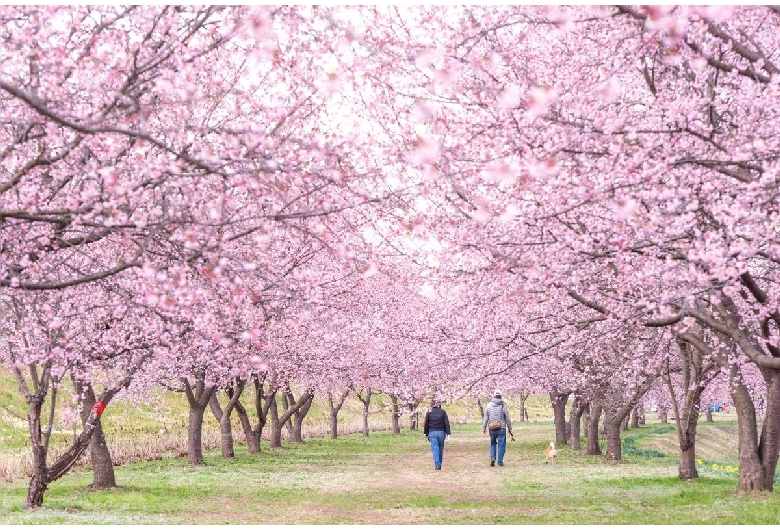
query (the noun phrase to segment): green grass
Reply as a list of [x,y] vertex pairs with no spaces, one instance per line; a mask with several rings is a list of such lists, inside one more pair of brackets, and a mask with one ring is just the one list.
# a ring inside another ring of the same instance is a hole
[[[284,442],[284,448],[255,455],[247,455],[245,446],[236,444],[236,459],[222,460],[218,450],[205,451],[206,465],[191,469],[174,449],[162,460],[128,463],[115,468],[119,488],[108,491],[90,491],[91,471],[81,467],[49,487],[41,510],[23,510],[28,479],[0,482],[0,524],[421,524],[773,524],[780,520],[780,501],[777,494],[736,495],[737,474],[731,471],[737,464],[737,429],[733,416],[716,415],[716,423],[700,422],[697,438],[700,478],[690,482],[677,479],[677,437],[673,425],[660,425],[648,414],[649,425],[623,433],[623,462],[615,464],[560,446],[557,465],[544,465],[543,449],[555,436],[548,396],[531,396],[527,403],[532,423],[515,422],[516,443],[509,442],[506,468],[488,467],[487,442],[476,424],[457,424],[480,419],[473,400],[444,405],[453,421],[453,438],[446,446],[444,470],[433,471],[429,447],[420,433],[405,429],[400,437],[376,431],[366,440],[359,433],[334,440],[310,436],[304,445]],[[156,437],[162,427],[180,440],[186,431],[187,405],[182,395],[161,392],[142,403],[116,399],[102,421],[109,439],[137,444]],[[0,374],[0,454],[14,458],[28,450],[25,404],[11,378]],[[327,421],[327,402],[317,399],[304,424]],[[360,417],[362,404],[350,396],[339,418],[352,421]],[[372,418],[387,416],[388,396],[372,398]],[[66,445],[74,434],[64,429],[56,435],[55,444]],[[204,430],[213,434],[217,429],[216,421],[207,413]],[[517,416],[520,404],[510,399],[510,408]],[[70,399],[63,388],[62,403]]]
[[[376,432],[366,439],[359,435],[343,436],[337,440],[311,439],[306,444],[289,444],[279,450],[249,456],[240,445],[235,460],[223,460],[216,451],[206,452],[206,465],[191,469],[182,458],[125,465],[115,468],[120,488],[109,491],[89,491],[91,473],[83,468],[54,483],[47,492],[42,510],[22,510],[27,482],[0,483],[0,524],[421,524],[775,524],[780,518],[780,497],[776,494],[735,495],[737,478],[704,471],[698,480],[679,481],[675,453],[652,457],[626,450],[624,462],[609,464],[601,457],[594,457],[560,446],[557,465],[544,465],[543,449],[554,434],[550,423],[516,423],[514,430],[517,442],[508,442],[506,468],[488,466],[487,440],[476,425],[457,426],[446,446],[443,471],[433,471],[429,447],[420,433],[406,430],[399,436]],[[652,424],[626,433],[636,448],[669,435],[668,427]],[[718,430],[718,424],[701,424],[700,433],[706,441],[710,429]]]

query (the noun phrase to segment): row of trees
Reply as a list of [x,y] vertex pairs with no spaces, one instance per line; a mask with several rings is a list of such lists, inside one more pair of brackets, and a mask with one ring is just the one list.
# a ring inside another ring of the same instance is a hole
[[[198,426],[216,391],[226,390],[230,401],[219,406],[226,428],[246,386],[255,385],[259,425],[243,427],[258,438],[267,414],[281,421],[303,411],[314,393],[331,394],[336,405],[344,388],[378,389],[412,405],[435,393],[449,400],[497,386],[517,395],[524,389],[551,394],[558,415],[568,395],[577,394],[573,415],[588,414],[587,430],[605,416],[608,459],[620,459],[620,425],[642,399],[668,400],[680,425],[680,477],[695,477],[695,434],[701,395],[732,396],[740,423],[740,491],[771,490],[780,450],[780,359],[777,269],[780,258],[777,218],[778,9],[769,8],[293,7],[67,7],[0,7],[0,159],[0,292],[3,362],[12,368],[30,405],[29,425],[36,461],[26,505],[40,507],[46,486],[69,470],[100,429],[99,419],[119,392],[141,393],[159,384],[185,392],[191,407],[190,460],[198,463]],[[67,454],[48,465],[43,402],[67,379],[75,381],[86,402],[83,431]],[[759,431],[754,399],[765,396],[766,415]],[[277,392],[287,397],[285,411],[272,410]],[[567,440],[562,420],[557,443]]]

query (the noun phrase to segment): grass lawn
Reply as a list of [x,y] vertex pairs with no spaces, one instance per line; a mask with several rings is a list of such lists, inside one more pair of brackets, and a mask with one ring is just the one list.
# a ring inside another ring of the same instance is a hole
[[[700,479],[682,482],[677,477],[676,453],[660,456],[674,435],[655,423],[625,434],[632,436],[623,463],[609,464],[601,457],[590,457],[560,446],[557,465],[544,465],[543,449],[554,436],[553,425],[546,423],[515,423],[516,442],[508,442],[505,468],[489,467],[488,442],[475,424],[454,427],[452,439],[446,444],[443,471],[434,471],[429,446],[420,432],[404,431],[401,437],[378,431],[365,440],[358,433],[333,441],[314,437],[303,444],[288,444],[282,449],[249,456],[240,445],[235,460],[224,461],[217,450],[206,453],[206,465],[191,469],[181,457],[116,467],[118,490],[90,492],[91,472],[82,468],[51,485],[41,510],[23,510],[27,482],[0,483],[0,524],[222,524],[775,524],[780,520],[780,498],[777,494],[735,495],[737,476],[702,467]],[[701,423],[699,431],[705,441],[710,429],[718,429],[712,440],[722,441],[722,425]]]

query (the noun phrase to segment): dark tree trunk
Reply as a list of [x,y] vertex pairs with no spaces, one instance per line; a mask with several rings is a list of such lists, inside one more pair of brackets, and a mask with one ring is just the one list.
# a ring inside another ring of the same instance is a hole
[[[760,442],[758,448],[761,461],[764,469],[765,489],[773,492],[773,481],[780,455],[780,371],[776,370],[772,371],[764,370],[764,377],[767,388],[767,410],[762,427]],[[756,418],[755,406],[752,413]]]
[[[679,444],[680,445],[679,462],[679,479],[686,480],[699,477],[696,467],[695,447],[699,412],[698,414],[699,397],[695,397],[696,402],[682,414],[676,413],[676,420]],[[696,394],[701,394],[701,389]]]
[[338,414],[351,390],[348,388],[342,392],[338,400],[334,401],[332,393],[329,393],[328,398],[330,410],[330,438],[335,440],[338,436]]
[[199,465],[203,465],[202,430],[205,411],[217,387],[205,385],[205,372],[200,371],[195,373],[195,383],[194,388],[185,377],[182,381],[189,406],[188,439],[187,445],[188,455],[188,463],[193,466]]
[[[780,327],[780,313],[775,308],[762,323],[760,337],[753,335],[742,321],[738,308],[728,296],[724,295],[716,309],[721,321],[700,315],[696,317],[726,333],[732,342],[732,346],[741,349],[744,354],[758,365],[767,388],[767,407],[760,440],[757,436],[757,420],[755,407],[750,395],[742,380],[738,365],[729,359],[730,378],[732,397],[738,418],[739,446],[739,471],[738,492],[763,491],[772,491],[774,477],[780,452],[780,369],[773,367],[780,355],[780,349],[770,341],[772,328]],[[757,302],[766,309],[769,302],[775,303],[757,284],[748,271],[739,276],[741,281]]]
[[480,397],[476,397],[475,400],[477,406],[479,411],[479,415],[480,419],[484,418],[484,408],[481,402],[481,401]]
[[400,411],[399,400],[398,396],[391,395],[392,409],[392,431],[393,435],[400,435],[401,431],[399,417],[400,419]]
[[572,449],[578,450],[581,449],[581,442],[580,438],[581,434],[581,422],[582,416],[588,404],[578,395],[575,399],[572,405],[569,422],[570,426],[570,441]]
[[25,506],[27,508],[38,508],[42,507],[45,490],[48,488],[48,483],[44,482],[44,475],[36,470],[33,474],[28,487],[28,492],[26,497]]
[[[26,508],[41,508],[44,494],[48,486],[46,461],[48,450],[48,440],[43,433],[41,413],[46,396],[49,390],[48,373],[48,368],[46,368],[42,378],[43,382],[37,393],[27,395],[28,411],[28,420],[33,456],[33,468],[25,505]],[[52,410],[55,405],[56,397],[52,401]]]
[[270,424],[269,444],[271,449],[282,448],[282,430],[283,424],[280,420],[278,412],[278,406],[276,402],[276,395],[270,403],[269,412],[268,416]]
[[225,416],[218,399],[218,391],[215,391],[212,395],[209,403],[209,407],[220,426],[222,458],[234,458],[234,446],[232,432],[232,426],[229,421],[227,425],[228,433],[225,432],[222,420]]
[[249,454],[256,454],[261,452],[261,448],[262,432],[267,422],[270,403],[275,400],[276,391],[275,386],[275,380],[274,376],[269,383],[269,389],[267,393],[265,391],[265,379],[268,374],[265,372],[252,374],[252,381],[254,388],[254,404],[256,413],[259,421],[253,429],[246,410],[240,400],[236,400],[235,407],[247,440],[248,450]]
[[[293,432],[292,441],[298,443],[304,443],[302,432],[302,426],[304,419],[309,411],[312,403],[314,395],[312,391],[307,391],[302,398],[304,400],[302,404],[297,407],[291,418],[293,425]],[[289,394],[289,399],[294,405],[295,401],[291,392]]]
[[[47,467],[48,444],[56,406],[56,387],[52,385],[53,381],[50,371],[51,365],[45,365],[39,378],[37,366],[30,366],[32,383],[34,388],[30,390],[24,376],[19,368],[13,367],[21,393],[25,396],[28,404],[28,422],[33,460],[33,467],[25,503],[25,508],[36,508],[42,506],[44,494],[49,485],[69,472],[88,448],[98,420],[113,397],[121,390],[129,385],[134,374],[149,356],[141,356],[127,374],[117,385],[102,392],[99,396],[84,422],[82,431],[63,454],[51,466]],[[44,402],[50,390],[53,392],[46,432],[43,431],[41,415]]]
[[370,406],[371,398],[373,394],[372,389],[368,388],[365,391],[365,397],[363,397],[363,393],[362,391],[356,394],[359,399],[363,405],[362,420],[363,418],[363,437],[369,437],[369,410]]
[[188,462],[191,466],[204,464],[202,445],[202,429],[205,411],[205,407],[199,406],[194,407],[190,407],[188,426],[188,440],[187,444],[188,456]]
[[407,403],[411,411],[410,418],[410,429],[415,431],[419,430],[419,401],[411,401]]
[[566,424],[566,406],[570,392],[560,392],[556,389],[554,389],[550,394],[551,403],[553,408],[556,431],[556,444],[560,446],[568,444]]
[[[111,455],[102,428],[99,416],[94,424],[94,431],[89,444],[90,458],[93,471],[93,479],[92,488],[99,489],[115,488],[117,485]],[[82,426],[86,424],[97,400],[91,385],[76,382],[74,385],[77,395],[81,396],[82,401],[81,412]]]
[[329,430],[330,434],[330,438],[334,440],[338,438],[338,410],[331,408],[330,413],[330,426]]
[[636,407],[632,410],[631,417],[631,428],[635,429],[639,428],[640,416],[640,412],[638,407]]
[[698,477],[698,473],[696,466],[695,445],[687,449],[681,449],[679,455],[679,465],[678,472],[680,480],[686,480],[693,479]]
[[364,402],[362,417],[363,421],[363,425],[362,429],[363,433],[363,437],[369,437],[369,414],[370,398],[369,394],[365,403]]
[[521,390],[520,395],[520,421],[525,422],[529,421],[528,418],[528,413],[526,405],[526,401],[530,395],[530,391],[526,390]]
[[678,472],[680,480],[686,480],[698,477],[695,452],[696,437],[701,405],[701,395],[707,384],[715,373],[716,365],[714,361],[715,357],[712,351],[696,333],[686,332],[678,337],[677,343],[679,350],[682,395],[678,398],[671,380],[671,374],[668,366],[664,379],[669,390],[676,423],[680,450],[679,457],[679,468]]
[[602,453],[599,441],[599,421],[602,414],[602,406],[595,404],[590,407],[589,421],[587,423],[586,427],[588,443],[587,450],[587,455],[601,455]]
[[667,424],[668,422],[668,412],[665,408],[661,408],[659,407],[657,415],[658,415],[661,424]]
[[290,403],[292,395],[288,385],[283,394],[283,401],[288,402],[288,406],[280,417],[277,402],[275,395],[269,401],[268,416],[271,422],[270,445],[271,448],[281,448],[282,432],[283,427],[299,409],[303,407],[307,402],[310,403],[314,392],[309,389],[305,390],[297,401]]
[[712,416],[712,411],[709,405],[708,404],[705,410],[706,417],[706,421],[710,423],[714,423],[713,414]]
[[609,461],[620,461],[622,457],[621,438],[621,428],[624,418],[612,416],[608,414],[606,414],[604,423],[606,427],[606,459]]
[[29,396],[30,410],[28,417],[31,426],[31,433],[34,425],[38,426],[37,435],[32,435],[32,441],[34,460],[33,471],[25,504],[25,508],[34,508],[42,506],[43,497],[48,485],[68,473],[87,449],[94,432],[95,423],[115,394],[130,383],[132,377],[128,376],[120,385],[102,393],[95,403],[101,405],[93,407],[81,432],[71,445],[58,459],[52,466],[46,467],[47,444],[41,444],[40,427],[40,414],[42,402],[38,403],[34,398],[32,404]]
[[629,426],[630,416],[626,415],[621,422],[621,431],[624,432],[628,430]]
[[[294,430],[293,426],[292,417],[291,415],[285,423],[284,421],[284,426],[286,427],[288,435],[288,439],[296,443]],[[288,392],[283,392],[281,397],[282,399],[282,405],[284,410],[289,409],[291,404],[292,404],[296,401],[290,397],[289,398]]]
[[223,412],[221,408],[218,397],[218,391],[213,391],[209,404],[212,411],[220,426],[221,442],[221,453],[223,458],[235,458],[234,441],[231,418],[232,412],[236,407],[245,387],[246,380],[240,379],[233,382],[226,390],[229,400]]
[[[247,441],[248,454],[256,454],[261,452],[260,436],[252,427],[247,411],[239,400],[236,404],[236,411]],[[258,430],[262,430],[261,426]]]
[[[731,384],[733,401],[738,417],[739,447],[739,475],[737,491],[742,492],[771,490],[771,478],[768,487],[764,468],[761,462],[757,437],[757,424],[754,406],[747,389],[742,382],[734,377],[736,370],[732,368],[732,379]],[[769,419],[769,407],[768,407],[767,419]],[[771,407],[771,398],[768,403]]]

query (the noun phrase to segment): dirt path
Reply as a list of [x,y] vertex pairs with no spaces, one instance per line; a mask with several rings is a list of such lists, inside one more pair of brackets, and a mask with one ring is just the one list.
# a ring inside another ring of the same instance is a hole
[[[422,434],[411,444],[404,444],[402,452],[384,453],[356,453],[355,458],[346,465],[324,467],[314,464],[280,475],[273,474],[252,487],[264,492],[262,502],[244,507],[230,503],[231,520],[247,524],[487,524],[528,515],[539,510],[522,505],[517,498],[518,487],[529,480],[552,479],[554,474],[565,473],[565,467],[544,466],[543,439],[547,436],[545,428],[516,433],[517,442],[508,441],[504,467],[489,466],[489,437],[472,428],[467,431],[453,430],[453,436],[446,442],[442,470],[435,470],[429,444]],[[197,519],[204,523],[226,522],[224,513],[198,512]],[[277,495],[268,490],[279,490]]]

